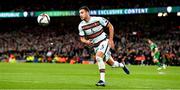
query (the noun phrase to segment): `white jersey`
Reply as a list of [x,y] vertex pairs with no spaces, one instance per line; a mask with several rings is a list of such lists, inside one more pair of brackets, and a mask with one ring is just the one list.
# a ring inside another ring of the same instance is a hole
[[91,40],[94,45],[99,45],[100,43],[101,42],[107,38],[107,34],[103,31],[103,27],[107,26],[109,22],[108,20],[102,17],[90,17],[90,20],[88,22],[84,21],[80,21],[82,22],[80,23],[78,28],[79,30],[79,35],[83,37],[87,37],[86,38]]

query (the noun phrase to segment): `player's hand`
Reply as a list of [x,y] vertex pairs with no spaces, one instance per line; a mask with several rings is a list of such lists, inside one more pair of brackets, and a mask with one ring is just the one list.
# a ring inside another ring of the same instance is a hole
[[108,43],[111,48],[111,49],[115,49],[114,41],[111,39],[109,39]]
[[92,46],[94,44],[89,40],[88,39],[85,43],[90,46]]

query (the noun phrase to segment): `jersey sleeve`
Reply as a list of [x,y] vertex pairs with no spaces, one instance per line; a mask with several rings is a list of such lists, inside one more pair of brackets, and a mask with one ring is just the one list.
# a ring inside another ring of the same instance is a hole
[[79,32],[79,36],[83,37],[84,35],[85,37],[85,34],[80,24],[78,27]]
[[154,48],[152,44],[150,47],[151,52],[152,51],[153,51]]
[[107,26],[109,22],[106,18],[100,17],[99,18],[100,24],[104,26]]
[[158,47],[157,46],[156,44],[152,44],[150,48],[151,48],[151,52],[152,51],[156,50],[154,49]]

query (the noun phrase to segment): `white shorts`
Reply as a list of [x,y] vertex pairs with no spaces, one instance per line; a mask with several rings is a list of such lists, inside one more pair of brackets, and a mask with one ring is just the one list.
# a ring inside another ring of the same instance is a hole
[[107,39],[103,41],[99,44],[99,46],[94,48],[95,53],[98,53],[96,52],[100,51],[104,53],[104,57],[105,61],[109,61],[108,60],[111,56],[110,48],[108,43],[109,39]]

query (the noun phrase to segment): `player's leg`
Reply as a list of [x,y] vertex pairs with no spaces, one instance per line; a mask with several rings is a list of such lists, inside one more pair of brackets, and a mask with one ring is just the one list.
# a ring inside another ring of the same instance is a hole
[[124,67],[124,65],[123,64],[116,61],[114,61],[114,59],[110,56],[108,60],[106,60],[106,63],[114,68],[117,67]]
[[157,70],[161,70],[162,68],[162,66],[160,62],[158,61],[160,60],[154,59],[153,62],[158,66]]
[[166,60],[167,62],[165,55],[163,55],[162,58],[163,69],[166,69]]
[[[128,69],[125,65],[125,64],[117,62],[118,61],[114,61],[114,60],[110,54],[109,58],[106,63],[114,68],[115,67],[121,67],[124,71],[126,74],[130,74],[129,70]],[[108,57],[107,54],[106,57]]]
[[162,66],[160,62],[158,62],[160,61],[155,58],[153,60],[153,62],[159,67],[161,67]]
[[158,70],[161,70],[162,69],[162,65],[159,61],[160,53],[155,53],[154,58],[153,56],[153,61],[158,67],[157,71]]
[[108,44],[108,40],[104,40],[106,41],[101,42],[99,46],[96,48],[95,47],[95,52],[97,52],[96,55],[96,60],[99,68],[100,76],[100,81],[95,85],[100,86],[105,86],[105,64],[103,60],[104,56],[107,51],[109,51],[110,46],[109,48]]
[[100,74],[100,79],[96,85],[99,86],[105,86],[105,64],[103,60],[104,54],[103,52],[99,51],[97,51],[96,55],[96,59],[98,66]]

